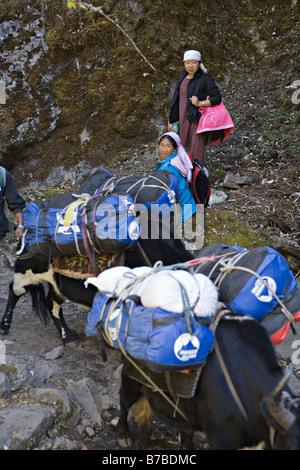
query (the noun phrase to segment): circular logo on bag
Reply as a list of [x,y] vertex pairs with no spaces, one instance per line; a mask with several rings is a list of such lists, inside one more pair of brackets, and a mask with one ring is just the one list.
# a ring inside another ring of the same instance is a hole
[[251,291],[257,298],[260,301],[265,302],[269,302],[272,300],[273,296],[272,292],[276,293],[277,286],[275,281],[272,277],[264,276],[266,277],[262,277],[262,278],[265,282],[270,287],[271,291],[267,288],[265,284],[259,279],[255,282],[253,289]]
[[138,240],[141,234],[141,231],[139,222],[137,220],[133,220],[129,225],[128,229],[128,233],[131,240],[135,241]]
[[197,337],[189,334],[190,333],[184,333],[178,337],[174,344],[174,352],[176,357],[181,361],[186,362],[196,358],[200,347],[200,343]]

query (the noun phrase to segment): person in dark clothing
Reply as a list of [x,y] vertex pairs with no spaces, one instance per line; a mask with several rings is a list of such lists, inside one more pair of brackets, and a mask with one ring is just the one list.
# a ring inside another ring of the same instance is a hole
[[197,128],[201,115],[201,108],[210,107],[220,104],[222,99],[221,94],[213,78],[207,72],[201,61],[201,55],[199,51],[191,50],[185,52],[183,60],[185,69],[181,74],[178,80],[171,102],[168,126],[168,132],[174,131],[173,124],[179,122],[179,129],[178,131],[182,144],[191,154],[194,160],[197,159],[204,163],[204,154],[206,139],[205,133],[197,134]]
[[25,208],[26,204],[24,200],[20,195],[17,189],[15,181],[12,175],[4,168],[0,166],[0,241],[4,239],[7,232],[11,230],[9,226],[9,222],[5,214],[5,201],[8,207],[13,213],[16,219],[17,224],[16,233],[16,238],[18,241],[24,230],[22,210]]

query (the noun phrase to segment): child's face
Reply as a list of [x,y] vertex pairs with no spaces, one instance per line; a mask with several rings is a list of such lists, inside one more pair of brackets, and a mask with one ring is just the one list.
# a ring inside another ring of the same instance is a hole
[[199,68],[200,66],[200,62],[196,60],[188,60],[184,62],[185,71],[186,70],[189,74],[190,75],[194,75]]
[[162,139],[159,145],[159,151],[160,159],[162,160],[166,158],[176,151],[170,141],[166,138],[165,138],[163,139]]

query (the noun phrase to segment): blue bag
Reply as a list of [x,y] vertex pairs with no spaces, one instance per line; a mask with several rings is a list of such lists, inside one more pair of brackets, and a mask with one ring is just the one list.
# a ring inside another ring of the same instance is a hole
[[[274,345],[278,344],[284,340],[288,333],[289,320],[273,293],[277,296],[287,310],[293,317],[295,322],[300,320],[300,288],[284,257],[277,251],[270,247],[260,247],[248,250],[242,247],[219,244],[205,247],[198,252],[198,257],[208,257],[212,258],[197,266],[196,271],[206,275],[214,282],[219,292],[219,299],[227,305],[234,313],[251,316],[260,322],[266,329]],[[220,272],[227,262],[231,263],[237,268],[247,268],[250,272],[237,269],[224,273]]]
[[104,338],[110,346],[116,349],[120,349],[120,345],[132,357],[138,360],[155,372],[162,372],[170,370],[180,370],[199,367],[203,365],[214,344],[214,334],[209,328],[192,317],[187,318],[185,314],[172,312],[159,308],[146,308],[129,298],[120,302],[108,292],[98,292],[95,297],[92,309],[88,315],[88,322],[86,326],[86,334],[89,336],[97,334],[97,325],[101,324],[101,330]]
[[[260,247],[248,250],[237,246],[220,245],[207,246],[198,253],[198,257],[215,257],[214,261],[207,261],[201,264],[196,268],[196,272],[207,275],[215,284],[219,292],[219,297],[233,312],[251,316],[258,320],[270,313],[281,313],[281,307],[272,293],[273,291],[293,315],[299,312],[300,296],[300,288],[284,257],[277,251],[270,247]],[[229,262],[233,265],[232,270],[222,274],[221,270]]]
[[[295,294],[299,287],[283,256],[278,253],[275,249],[267,247],[249,251],[248,259],[254,256],[261,258],[261,262],[259,266],[255,271],[258,276],[254,275],[248,275],[240,270],[236,273],[243,278],[245,282],[244,284],[235,295],[227,295],[226,302],[231,309],[237,313],[245,313],[258,320],[270,313],[280,312],[281,308],[273,294],[274,293],[286,306],[287,304],[293,309],[292,304],[288,299],[295,288]],[[220,286],[221,297],[225,297],[225,289],[229,288],[231,293],[234,288],[233,280],[224,280],[224,286]],[[296,310],[299,311],[299,304]]]
[[24,211],[25,243],[27,250],[32,254],[42,253],[47,256],[50,250],[53,256],[85,255],[87,249],[111,253],[122,251],[137,244],[140,234],[139,223],[135,215],[133,200],[129,195],[123,196],[112,194],[108,196],[92,197],[85,205],[81,199],[76,199],[70,195],[64,195],[61,199],[55,198],[44,203],[40,201],[30,203]]

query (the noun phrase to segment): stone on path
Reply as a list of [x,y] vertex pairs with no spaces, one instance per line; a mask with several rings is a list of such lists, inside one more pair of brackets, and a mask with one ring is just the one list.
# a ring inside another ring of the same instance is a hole
[[50,427],[53,424],[56,414],[54,409],[49,407],[42,407],[35,405],[26,405],[16,408],[5,408],[0,411],[0,450],[25,450],[39,441],[43,435]]

